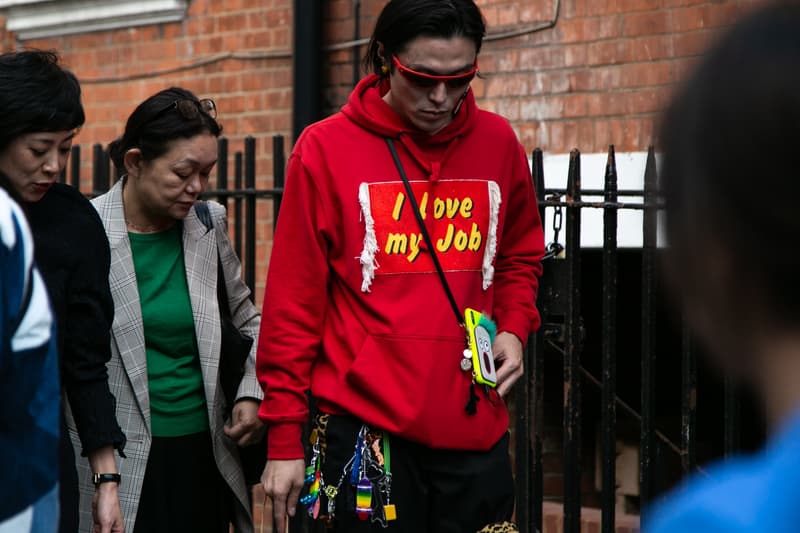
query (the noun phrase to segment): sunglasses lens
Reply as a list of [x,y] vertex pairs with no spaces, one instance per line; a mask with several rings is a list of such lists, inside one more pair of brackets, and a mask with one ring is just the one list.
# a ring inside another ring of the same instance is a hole
[[216,106],[213,100],[209,99],[203,99],[199,101],[201,110],[213,119],[216,119],[217,113]]
[[185,99],[176,101],[175,105],[182,116],[187,119],[195,119],[199,111],[198,106],[191,100]]
[[449,80],[445,83],[451,88],[460,88],[466,85],[471,82],[475,75],[474,73],[470,73],[461,77]]
[[462,74],[450,75],[435,75],[415,71],[408,67],[404,66],[396,56],[392,56],[394,64],[405,79],[414,85],[420,88],[431,88],[441,83],[445,83],[448,88],[455,89],[461,88],[470,83],[477,73],[477,61],[471,70]]
[[403,72],[404,76],[412,83],[417,86],[423,88],[428,88],[432,87],[438,83],[437,80],[421,76],[408,72]]

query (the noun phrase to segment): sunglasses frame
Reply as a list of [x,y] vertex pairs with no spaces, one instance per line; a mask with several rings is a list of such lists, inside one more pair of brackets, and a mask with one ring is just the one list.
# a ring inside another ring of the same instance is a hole
[[211,99],[207,98],[196,100],[185,98],[174,101],[154,115],[151,122],[162,116],[170,110],[175,109],[186,119],[190,120],[196,118],[199,113],[203,113],[215,120],[217,116],[217,110],[215,102]]
[[455,89],[462,88],[470,83],[478,73],[477,56],[475,59],[472,70],[466,72],[453,75],[434,75],[414,70],[402,64],[397,56],[393,54],[392,59],[394,65],[404,78],[414,85],[421,88],[432,88],[440,83],[444,83],[450,88]]

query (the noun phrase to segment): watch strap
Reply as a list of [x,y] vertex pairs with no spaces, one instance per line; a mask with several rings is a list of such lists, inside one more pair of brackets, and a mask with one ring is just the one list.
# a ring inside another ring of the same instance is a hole
[[98,486],[103,483],[110,482],[115,482],[119,484],[121,480],[121,473],[94,473],[92,480],[94,485]]

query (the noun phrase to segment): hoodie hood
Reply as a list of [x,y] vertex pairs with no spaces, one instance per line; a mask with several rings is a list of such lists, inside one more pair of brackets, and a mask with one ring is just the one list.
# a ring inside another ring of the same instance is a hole
[[382,137],[388,137],[400,141],[417,163],[427,171],[432,181],[438,180],[440,170],[457,145],[460,138],[473,128],[478,110],[472,91],[468,91],[459,111],[453,120],[433,136],[420,131],[409,124],[384,101],[383,97],[389,90],[388,79],[373,74],[362,79],[351,94],[347,103],[342,109],[343,114],[359,126]]

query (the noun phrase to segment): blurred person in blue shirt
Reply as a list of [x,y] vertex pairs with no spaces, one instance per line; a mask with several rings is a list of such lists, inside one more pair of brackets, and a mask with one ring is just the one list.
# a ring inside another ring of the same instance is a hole
[[670,247],[667,255],[666,276],[697,336],[720,367],[757,393],[770,427],[769,443],[756,454],[735,458],[710,469],[708,478],[694,478],[654,506],[644,530],[648,532],[773,532],[800,531],[800,282],[800,256],[793,248],[800,240],[800,171],[795,154],[800,136],[800,3],[795,1],[769,4],[749,14],[722,37],[675,96],[662,124],[661,140],[664,151],[662,182],[667,208],[667,235]]
[[23,211],[3,188],[6,178],[0,174],[0,343],[0,495],[0,533],[55,533],[58,529],[58,463],[60,392],[57,355],[52,318],[45,286],[33,264],[33,242]]

